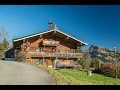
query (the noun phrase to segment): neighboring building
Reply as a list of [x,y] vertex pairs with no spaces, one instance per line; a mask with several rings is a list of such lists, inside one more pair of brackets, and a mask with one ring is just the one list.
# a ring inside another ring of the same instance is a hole
[[80,50],[79,48],[84,45],[86,45],[88,44],[75,38],[57,29],[56,25],[52,22],[49,22],[50,30],[43,32],[27,36],[20,38],[14,39],[13,42],[14,53],[16,57],[16,52],[18,52],[22,50],[25,50],[26,52],[26,61],[30,63],[36,63],[38,62],[49,67],[55,67],[56,60],[61,62],[63,64],[68,65],[81,58],[82,58],[83,54],[78,50]]
[[9,49],[5,51],[4,56],[5,56],[5,60],[8,60],[10,61],[13,60],[11,61],[15,60],[14,55],[14,51],[13,47],[10,47]]
[[12,48],[8,48],[10,49],[6,50],[5,55],[6,58],[14,58],[14,51],[13,53],[14,49]]

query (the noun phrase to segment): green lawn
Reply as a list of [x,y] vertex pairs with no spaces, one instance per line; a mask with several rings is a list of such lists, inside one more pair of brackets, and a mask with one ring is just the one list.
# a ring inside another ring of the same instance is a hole
[[58,70],[42,67],[44,66],[39,66],[42,68],[47,71],[50,75],[52,75],[59,85],[60,84],[64,84],[79,85],[120,85],[120,79],[112,78],[113,77],[108,77],[103,75],[92,73],[92,76],[87,76],[87,72],[82,71],[68,70],[69,69],[65,70],[65,69]]
[[78,81],[78,84],[99,84],[103,85],[108,84],[108,85],[113,84],[117,84],[115,85],[119,84],[120,86],[120,79],[110,78],[112,77],[107,77],[103,75],[93,73],[91,77],[86,75],[88,74],[87,73],[83,71],[68,70],[58,70],[57,72],[61,73],[62,75],[69,76]]

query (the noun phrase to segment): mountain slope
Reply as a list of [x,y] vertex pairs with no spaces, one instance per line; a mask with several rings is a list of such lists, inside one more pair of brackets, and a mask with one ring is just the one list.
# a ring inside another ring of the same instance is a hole
[[116,53],[115,50],[112,50],[110,49],[97,46],[91,45],[89,49],[88,50],[91,56],[91,58],[97,58],[97,59],[102,61],[105,62],[113,62],[117,60],[118,61],[120,61],[120,51],[116,50]]

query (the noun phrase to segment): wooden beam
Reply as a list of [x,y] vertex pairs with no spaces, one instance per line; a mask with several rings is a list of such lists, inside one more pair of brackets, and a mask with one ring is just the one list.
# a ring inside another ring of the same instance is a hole
[[57,61],[57,56],[56,59]]
[[26,42],[28,42],[28,39],[26,39]]
[[54,60],[52,58],[52,68],[54,68]]
[[42,35],[40,33],[39,38],[42,38]]
[[23,39],[23,43],[25,43],[25,39]]
[[80,45],[83,45],[81,42]]
[[69,38],[68,35],[65,39],[66,40],[70,39]]
[[54,33],[56,33],[56,30],[54,30]]

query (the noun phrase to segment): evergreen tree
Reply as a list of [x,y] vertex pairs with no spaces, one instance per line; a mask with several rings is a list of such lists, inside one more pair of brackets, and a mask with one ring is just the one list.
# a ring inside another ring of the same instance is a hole
[[5,37],[3,40],[3,49],[5,50],[9,48],[9,43],[7,39]]
[[94,45],[91,45],[89,49],[89,51],[91,58],[97,58],[98,52],[99,47]]
[[0,58],[3,58],[5,52],[9,47],[9,43],[7,39],[7,34],[5,30],[4,31],[4,27],[0,28]]
[[0,44],[0,57],[3,58],[5,52],[9,47],[9,43],[7,39],[5,37],[2,42]]
[[0,43],[0,57],[3,57],[3,51],[4,53],[3,47],[3,43]]

